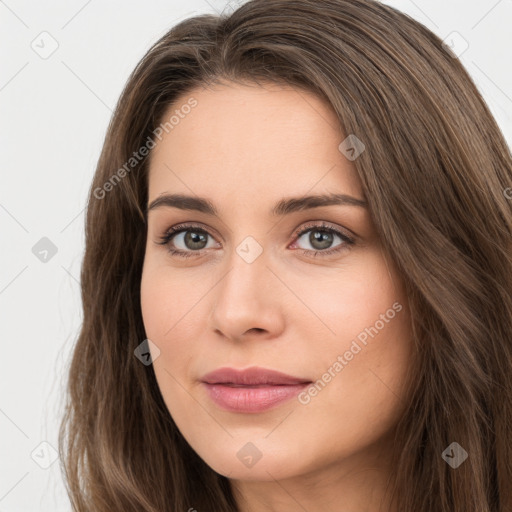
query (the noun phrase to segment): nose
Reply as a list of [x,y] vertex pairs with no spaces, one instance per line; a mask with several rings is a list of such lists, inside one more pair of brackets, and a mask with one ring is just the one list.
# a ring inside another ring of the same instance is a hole
[[256,336],[260,339],[265,338],[277,338],[284,328],[283,295],[286,290],[270,269],[264,252],[253,261],[246,260],[233,249],[233,255],[230,259],[227,270],[212,291],[213,306],[210,318],[210,326],[216,333],[232,341],[240,341]]

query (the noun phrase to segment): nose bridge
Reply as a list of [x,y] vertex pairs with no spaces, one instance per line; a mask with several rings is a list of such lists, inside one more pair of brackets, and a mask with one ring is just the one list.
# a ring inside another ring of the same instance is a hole
[[224,279],[225,283],[221,286],[223,294],[233,295],[241,299],[251,297],[253,300],[257,298],[262,290],[257,286],[265,286],[266,279],[268,279],[271,274],[267,266],[268,261],[262,245],[252,236],[246,236],[239,244],[233,247],[227,261],[229,271]]
[[261,244],[252,237],[245,237],[238,245],[232,246],[231,251],[226,260],[226,272],[216,288],[212,317],[214,328],[233,338],[240,336],[247,330],[255,328],[273,331],[281,324],[278,320],[279,312],[276,302],[277,298],[275,293],[268,292],[275,285],[271,281],[276,279],[267,266],[268,260]]

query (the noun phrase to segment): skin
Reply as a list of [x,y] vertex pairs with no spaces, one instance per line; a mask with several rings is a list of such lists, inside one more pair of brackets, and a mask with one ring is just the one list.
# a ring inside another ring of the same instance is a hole
[[[198,104],[158,142],[152,153],[149,174],[149,204],[163,193],[180,193],[208,198],[218,209],[218,216],[163,206],[148,211],[148,233],[141,285],[141,303],[146,335],[161,351],[154,361],[154,371],[168,410],[188,443],[213,470],[229,478],[242,512],[316,510],[341,512],[394,510],[384,498],[390,455],[396,448],[392,442],[393,431],[405,408],[404,391],[413,353],[407,299],[396,270],[385,256],[367,208],[345,205],[322,206],[275,218],[269,212],[280,198],[335,192],[365,200],[354,165],[337,147],[345,137],[334,113],[323,100],[310,93],[283,86],[223,83],[207,89],[199,88],[175,102],[165,118],[193,97]],[[209,397],[199,380],[206,373],[223,366],[242,368],[260,366],[315,381],[330,369],[335,376],[305,405],[295,398],[263,413],[245,414],[221,410]],[[178,234],[168,245],[193,253],[188,259],[170,255],[166,246],[157,243],[169,228],[184,222],[197,224],[209,233],[207,245],[185,245],[184,234]],[[332,367],[361,332],[373,325],[396,302],[403,308],[372,337],[338,373]],[[322,246],[309,240],[310,231],[298,238],[295,233],[313,220],[355,236],[355,245],[348,246],[334,234],[330,245]],[[250,235],[264,251],[250,264],[235,249]],[[251,468],[242,463],[236,453],[250,441],[263,454]],[[335,254],[311,256],[314,250],[328,250],[340,245],[344,249]]]

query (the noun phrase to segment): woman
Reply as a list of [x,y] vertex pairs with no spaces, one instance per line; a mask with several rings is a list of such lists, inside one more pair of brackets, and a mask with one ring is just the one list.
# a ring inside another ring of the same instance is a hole
[[465,69],[441,40],[417,22],[390,7],[368,0],[252,0],[227,17],[199,16],[181,22],[153,46],[130,76],[113,116],[91,189],[86,222],[86,248],[82,270],[83,324],[70,367],[68,405],[61,429],[61,451],[71,500],[76,511],[224,511],[297,510],[455,512],[512,511],[512,205],[507,193],[512,183],[512,156],[498,127]]

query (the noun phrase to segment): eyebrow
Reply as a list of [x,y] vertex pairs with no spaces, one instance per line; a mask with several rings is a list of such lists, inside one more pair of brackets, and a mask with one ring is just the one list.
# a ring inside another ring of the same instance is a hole
[[[322,195],[313,195],[294,198],[283,198],[275,204],[271,211],[271,216],[282,216],[296,212],[323,206],[340,205],[354,206],[367,208],[367,202],[349,195],[343,194],[326,194]],[[184,210],[198,211],[209,215],[218,216],[218,211],[212,203],[208,199],[195,196],[190,196],[179,194],[162,194],[150,203],[146,211],[146,215],[150,211],[162,207],[172,207]]]

